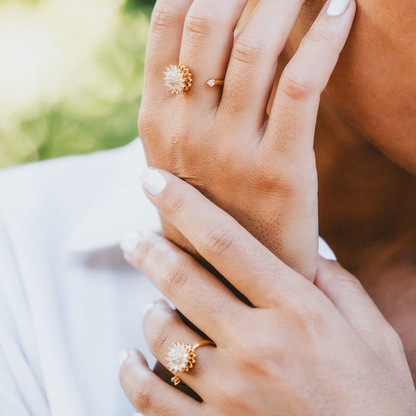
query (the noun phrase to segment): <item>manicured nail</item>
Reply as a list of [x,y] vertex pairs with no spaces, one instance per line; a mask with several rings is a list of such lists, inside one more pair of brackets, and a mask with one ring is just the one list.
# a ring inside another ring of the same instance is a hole
[[123,363],[128,357],[128,355],[127,350],[124,350],[120,353],[119,358],[119,367],[121,367]]
[[125,235],[120,242],[120,247],[122,251],[128,254],[132,254],[135,249],[139,243],[143,240],[143,235],[135,231],[132,231]]
[[347,8],[350,1],[351,0],[331,0],[331,2],[327,10],[327,14],[334,17],[339,16],[343,13],[344,13]]
[[325,240],[320,237],[319,238],[319,252],[320,256],[327,260],[336,261],[337,261],[335,254]]
[[166,186],[167,182],[165,178],[162,173],[157,170],[153,168],[148,168],[143,170],[141,174],[141,181],[146,190],[154,196],[158,196],[162,192]]
[[144,307],[144,308],[142,312],[142,316],[144,317],[147,313],[155,304],[156,303],[152,302],[148,304]]

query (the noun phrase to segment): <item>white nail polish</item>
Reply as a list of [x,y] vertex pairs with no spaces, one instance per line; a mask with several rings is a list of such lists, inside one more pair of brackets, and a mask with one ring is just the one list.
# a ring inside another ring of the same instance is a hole
[[128,354],[126,350],[124,350],[120,353],[119,358],[119,367],[121,367],[124,361],[128,358]]
[[120,247],[122,251],[128,254],[132,254],[135,249],[139,243],[143,240],[143,235],[135,231],[132,231],[125,235],[120,242]]
[[154,196],[157,196],[165,189],[167,182],[165,178],[162,173],[155,169],[151,168],[146,168],[148,169],[143,170],[141,174],[141,181],[146,190]]
[[328,260],[337,261],[335,254],[325,240],[320,237],[319,238],[319,255],[325,259]]
[[343,13],[344,13],[347,8],[349,4],[350,0],[332,0],[327,10],[327,14],[330,16],[334,17],[339,16]]
[[142,312],[142,316],[144,317],[147,313],[155,304],[156,303],[152,302],[148,304],[144,307],[144,308]]

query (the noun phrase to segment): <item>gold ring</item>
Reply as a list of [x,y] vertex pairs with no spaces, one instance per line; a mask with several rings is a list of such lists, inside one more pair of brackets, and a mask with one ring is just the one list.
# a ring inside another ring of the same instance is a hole
[[211,87],[217,86],[224,85],[224,80],[219,80],[211,79],[207,81],[207,84]]
[[[183,372],[187,372],[192,369],[195,363],[196,355],[195,351],[199,348],[205,346],[216,346],[214,342],[206,340],[202,340],[192,346],[178,342],[171,347],[170,348],[166,358],[168,363],[168,369],[174,374]],[[176,375],[170,380],[175,384],[173,385],[178,385],[182,380]]]
[[172,65],[166,68],[165,76],[164,80],[166,85],[171,93],[178,95],[179,93],[188,91],[192,85],[192,76],[189,70],[186,66],[182,65]]

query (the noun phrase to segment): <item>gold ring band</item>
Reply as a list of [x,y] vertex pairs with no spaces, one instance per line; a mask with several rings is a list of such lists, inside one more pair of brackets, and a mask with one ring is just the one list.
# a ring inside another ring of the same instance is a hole
[[211,79],[207,81],[207,85],[209,85],[211,87],[217,86],[221,86],[224,85],[224,80],[219,80]]
[[[199,348],[206,346],[216,346],[214,342],[207,340],[203,340],[199,342],[194,344],[193,346],[178,342],[173,345],[170,349],[166,357],[167,361],[167,366],[170,371],[174,374],[183,372],[187,372],[192,369],[195,363],[196,359],[196,355],[195,351]],[[182,380],[176,375],[170,380],[175,384],[173,385],[178,385]]]
[[178,95],[179,93],[188,91],[192,85],[192,76],[189,69],[183,65],[172,65],[166,68],[165,77],[164,76],[165,85],[172,94]]

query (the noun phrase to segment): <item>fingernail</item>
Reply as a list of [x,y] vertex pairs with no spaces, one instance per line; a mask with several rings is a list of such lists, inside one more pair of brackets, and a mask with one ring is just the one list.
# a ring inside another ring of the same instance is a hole
[[350,1],[351,0],[331,0],[331,2],[327,10],[327,14],[330,16],[334,17],[339,16],[343,13],[344,13],[347,8]]
[[165,189],[167,182],[165,178],[162,173],[157,170],[153,168],[148,168],[143,170],[141,174],[141,181],[146,190],[154,196],[157,196]]
[[319,238],[319,252],[320,256],[327,260],[337,261],[337,259],[334,253],[330,247],[325,240],[320,237]]
[[119,358],[119,367],[121,367],[123,363],[128,357],[128,355],[127,350],[124,350],[120,353]]
[[141,413],[137,412],[132,415],[134,416],[143,416]]
[[144,308],[142,312],[142,316],[144,317],[147,313],[155,304],[156,303],[152,302],[148,304],[144,307]]
[[135,231],[132,231],[125,235],[120,242],[120,247],[122,251],[128,254],[132,254],[135,249],[139,243],[143,240],[143,235]]

